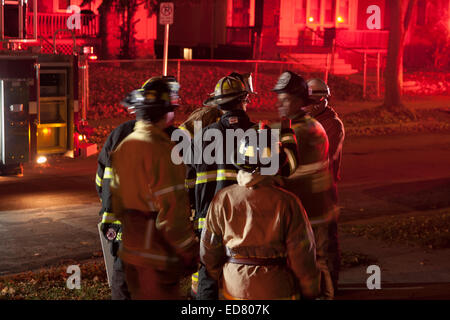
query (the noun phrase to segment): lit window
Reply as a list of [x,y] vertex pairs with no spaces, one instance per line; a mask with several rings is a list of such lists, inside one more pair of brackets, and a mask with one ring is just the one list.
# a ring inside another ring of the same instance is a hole
[[[339,2],[339,6],[337,22],[340,23],[344,22],[348,22],[349,16],[349,0],[340,0]],[[341,20],[343,21],[339,21],[339,17]]]
[[300,1],[296,1],[296,4],[294,16],[294,23],[297,24],[304,24],[306,20],[306,10],[307,0],[298,0]]
[[325,3],[325,23],[328,23],[333,24],[334,22],[335,13],[336,9],[336,0],[326,0]]
[[[310,3],[310,16],[308,19],[309,22],[311,22],[319,23],[320,21],[320,13],[321,9],[320,4],[321,6],[321,0],[311,0]],[[311,17],[313,20],[311,21]]]

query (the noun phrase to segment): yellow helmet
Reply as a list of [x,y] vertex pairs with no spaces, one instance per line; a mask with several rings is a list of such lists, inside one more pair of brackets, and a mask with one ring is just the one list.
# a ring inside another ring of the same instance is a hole
[[244,83],[237,77],[231,76],[227,76],[220,79],[216,85],[213,93],[211,93],[209,98],[205,100],[203,104],[207,106],[221,105],[229,102],[233,100],[246,97],[249,93]]

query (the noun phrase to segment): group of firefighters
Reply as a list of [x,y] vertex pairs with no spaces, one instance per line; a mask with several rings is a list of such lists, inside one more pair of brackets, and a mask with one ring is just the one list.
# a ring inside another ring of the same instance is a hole
[[[251,75],[234,72],[220,79],[204,106],[195,110],[179,128],[190,141],[193,156],[198,148],[205,150],[218,143],[214,157],[231,161],[185,161],[176,165],[171,151],[176,144],[170,138],[176,129],[173,124],[180,86],[173,76],[151,77],[142,87],[131,92],[121,103],[137,118],[120,125],[111,132],[99,155],[96,182],[97,190],[102,202],[102,232],[110,242],[114,263],[111,287],[113,299],[180,299],[180,281],[187,277],[191,278],[191,297],[200,300],[234,299],[333,299],[337,290],[340,260],[337,230],[338,213],[336,184],[339,179],[344,131],[342,122],[328,103],[330,92],[326,83],[319,79],[307,80],[292,71],[281,73],[272,91],[278,96],[279,122],[270,124],[252,123],[246,111],[253,91]],[[227,141],[226,131],[230,129],[256,132],[257,143],[245,139]],[[196,127],[200,121],[202,135],[213,129],[223,134],[223,140],[212,139],[196,143]],[[272,175],[261,174],[275,155],[279,162],[278,172]],[[274,146],[268,141],[275,133],[279,142]],[[226,145],[231,142],[233,146],[232,157],[227,152]]]

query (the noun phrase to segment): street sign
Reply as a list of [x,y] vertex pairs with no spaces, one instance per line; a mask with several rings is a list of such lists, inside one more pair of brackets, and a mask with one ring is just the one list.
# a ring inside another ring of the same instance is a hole
[[174,8],[174,4],[171,2],[162,2],[160,5],[160,11],[159,18],[160,24],[164,25],[169,24],[173,24]]

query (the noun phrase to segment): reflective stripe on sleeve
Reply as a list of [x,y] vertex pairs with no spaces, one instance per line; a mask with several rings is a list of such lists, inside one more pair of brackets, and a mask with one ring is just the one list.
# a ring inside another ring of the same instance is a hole
[[112,168],[110,167],[106,167],[104,173],[103,179],[112,179],[113,177]]
[[281,137],[281,142],[289,142],[296,143],[296,140],[294,135],[292,134],[288,134]]
[[196,179],[185,179],[185,188],[190,189],[194,188],[195,187]]
[[119,224],[120,226],[121,222],[120,221],[116,219],[116,217],[114,213],[104,212],[102,218],[102,223]]
[[235,170],[224,169],[220,169],[216,171],[213,171],[203,172],[197,173],[197,178],[195,183],[198,184],[205,183],[213,181],[234,180],[238,179],[237,178],[237,174]]
[[185,247],[191,243],[195,238],[192,236],[183,241],[179,244],[176,246],[180,249],[184,248]]
[[335,207],[330,210],[325,214],[321,216],[317,217],[309,217],[310,223],[312,225],[316,225],[328,223],[337,217],[338,210],[339,209]]
[[324,169],[328,167],[329,162],[327,159],[326,161],[322,161],[304,165],[300,165],[297,169],[294,175],[297,176],[309,175],[314,173],[320,170]]
[[154,192],[154,196],[156,196],[157,197],[162,195],[168,193],[178,190],[183,190],[185,189],[185,185],[183,184],[178,184],[180,185],[176,185],[165,188],[160,190],[156,192]]
[[97,186],[102,187],[102,178],[100,178],[100,177],[97,173],[96,175],[96,179],[95,179]]
[[196,228],[199,230],[203,229],[205,224],[206,219],[204,218],[199,218],[197,221]]

